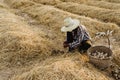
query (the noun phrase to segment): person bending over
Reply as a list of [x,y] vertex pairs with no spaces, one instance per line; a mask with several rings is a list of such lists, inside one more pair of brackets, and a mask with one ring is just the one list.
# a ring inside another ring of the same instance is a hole
[[62,32],[66,32],[67,33],[66,38],[66,39],[63,44],[64,48],[70,47],[69,48],[68,52],[69,50],[70,52],[76,49],[77,48],[80,52],[84,53],[92,46],[91,42],[91,38],[85,26],[81,24],[79,20],[77,19],[73,19],[70,17],[66,18],[64,21],[64,25],[61,29]]

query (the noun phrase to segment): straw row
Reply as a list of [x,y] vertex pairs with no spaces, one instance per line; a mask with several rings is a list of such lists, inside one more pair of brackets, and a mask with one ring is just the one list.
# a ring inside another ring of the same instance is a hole
[[111,2],[116,3],[120,3],[120,0],[97,0],[100,1],[105,1],[110,2],[113,3]]
[[[72,2],[77,3],[84,4],[92,6],[94,6],[102,8],[111,9],[115,10],[120,9],[120,4],[115,3],[107,2],[104,0],[105,1],[101,0],[102,1],[96,0],[62,0],[60,1],[67,2]],[[36,2],[37,2],[37,1],[36,0]]]
[[94,6],[89,6],[82,4],[80,4],[68,2],[66,3],[62,3],[57,5],[56,7],[62,9],[66,11],[68,11],[72,13],[74,13],[80,15],[84,15],[88,17],[95,18],[101,20],[105,22],[112,22],[117,24],[120,25],[120,12],[115,11],[101,8],[93,7]]

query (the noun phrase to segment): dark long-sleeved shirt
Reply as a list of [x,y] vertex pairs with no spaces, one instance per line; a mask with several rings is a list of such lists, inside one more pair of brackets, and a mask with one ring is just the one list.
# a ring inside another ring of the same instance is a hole
[[86,28],[84,27],[86,26],[80,25],[77,29],[77,33],[75,34],[73,30],[72,32],[73,38],[73,42],[71,43],[69,43],[69,47],[74,48],[81,44],[82,41],[87,40],[91,40],[91,38]]

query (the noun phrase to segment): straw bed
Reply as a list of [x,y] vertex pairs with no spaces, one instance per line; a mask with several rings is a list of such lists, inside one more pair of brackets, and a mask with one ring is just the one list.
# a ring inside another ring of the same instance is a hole
[[[61,4],[62,2],[58,0],[23,0],[4,0],[5,4],[9,7],[5,8],[6,7],[0,7],[0,75],[1,73],[0,78],[2,80],[52,80],[114,80],[109,76],[108,76],[99,70],[95,68],[92,64],[87,63],[88,61],[88,56],[82,54],[82,56],[79,52],[69,53],[66,51],[68,50],[63,48],[63,42],[65,39],[66,35],[60,31],[61,27],[63,26],[63,22],[66,17],[70,17],[79,19],[82,24],[86,26],[92,37],[94,37],[96,32],[111,30],[114,30],[113,37],[114,38],[118,40],[117,42],[119,42],[119,26],[113,23],[106,23],[102,21],[81,15],[82,16],[66,11],[61,10],[63,9],[56,8],[56,4]],[[114,41],[113,45],[117,50],[119,47],[115,47],[116,44],[117,45]],[[96,40],[96,44],[97,43],[103,44],[104,42],[105,41],[97,42]],[[119,61],[119,57],[116,57],[116,60]],[[83,0],[83,4],[86,0]]]
[[64,18],[67,18],[65,17],[70,16],[74,18],[78,18],[81,22],[81,23],[87,27],[90,32],[91,36],[92,35],[98,31],[103,31],[104,29],[104,31],[108,29],[108,28],[111,29],[115,29],[115,31],[119,29],[118,28],[117,25],[109,23],[105,23],[95,20],[85,17],[72,14],[68,13],[69,12],[62,11],[58,9],[51,6],[40,6],[34,5],[36,6],[29,7],[25,9],[23,9],[24,12],[28,14],[32,17],[39,21],[40,23],[46,25],[50,27],[50,29],[53,28],[55,28],[53,29],[59,31],[63,23]]
[[70,2],[66,3],[62,3],[57,5],[56,7],[57,7],[66,11],[68,11],[72,13],[74,13],[80,15],[84,15],[88,17],[99,19],[106,22],[113,22],[119,25],[120,25],[120,12],[106,9],[99,8],[91,6],[86,6],[88,5],[73,3]]
[[[52,80],[61,80],[59,79],[64,80],[79,80],[84,79],[82,80],[91,79],[98,79],[99,77],[99,80],[107,80],[111,78],[107,78],[102,74],[94,70],[94,68],[86,67],[81,67],[80,65],[81,63],[78,64],[73,61],[69,58],[65,60],[66,59],[60,58],[58,59],[61,59],[54,62],[52,60],[52,64],[48,65],[44,65],[44,66],[39,65],[39,67],[37,66],[31,70],[20,75],[17,75],[10,80],[31,80],[29,79],[34,80],[49,80],[47,79]],[[94,77],[95,75],[96,77],[96,78]],[[99,76],[100,75],[102,76]]]
[[120,0],[97,0],[100,1],[105,1],[110,2],[113,3],[111,2],[116,3],[120,3]]
[[[72,2],[77,3],[84,4],[88,5],[102,8],[109,9],[117,10],[120,9],[120,4],[112,3],[104,1],[100,0],[102,1],[92,0],[62,0],[60,1],[68,2]],[[37,1],[36,0],[36,2],[37,2]],[[49,4],[49,3],[48,2],[48,4]]]
[[0,22],[0,52],[1,53],[0,60],[1,63],[6,63],[6,65],[10,65],[8,63],[14,64],[12,65],[15,66],[17,65],[16,62],[19,61],[22,63],[27,63],[25,62],[29,59],[33,60],[32,59],[38,58],[37,57],[41,58],[41,60],[45,57],[50,55],[50,53],[51,55],[50,48],[53,48],[51,47],[53,46],[49,47],[51,45],[50,40],[49,42],[46,38],[45,40],[45,34],[47,34],[41,31],[40,30],[39,35],[31,29],[28,25],[21,21],[20,22],[21,18],[17,16],[16,16],[13,14],[9,12],[5,9],[1,10],[2,12],[0,14],[1,17],[0,18],[1,19]]

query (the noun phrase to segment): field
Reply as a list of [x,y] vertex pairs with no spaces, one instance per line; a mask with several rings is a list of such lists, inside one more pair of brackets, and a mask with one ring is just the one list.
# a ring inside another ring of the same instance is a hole
[[70,17],[79,19],[82,24],[85,25],[89,32],[92,38],[93,46],[102,45],[102,46],[106,46],[108,47],[107,39],[106,38],[102,38],[96,39],[94,35],[98,32],[105,32],[108,30],[113,30],[113,34],[110,38],[111,44],[111,49],[113,52],[113,63],[119,66],[120,66],[120,10],[120,0],[0,0],[0,80],[115,80],[109,73],[108,71],[102,71],[94,66],[90,63],[88,62],[89,60],[87,55],[81,54],[77,51],[73,53],[69,53],[66,51],[68,50],[63,48],[63,42],[65,39],[66,35],[60,31],[61,27],[63,26],[63,22],[66,17]]

